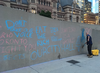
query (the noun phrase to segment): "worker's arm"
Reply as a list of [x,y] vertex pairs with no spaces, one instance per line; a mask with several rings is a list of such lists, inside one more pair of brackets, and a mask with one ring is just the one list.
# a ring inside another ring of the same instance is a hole
[[89,41],[90,36],[88,36],[88,39],[85,44]]
[[88,35],[88,40],[89,42],[89,38],[90,38]]

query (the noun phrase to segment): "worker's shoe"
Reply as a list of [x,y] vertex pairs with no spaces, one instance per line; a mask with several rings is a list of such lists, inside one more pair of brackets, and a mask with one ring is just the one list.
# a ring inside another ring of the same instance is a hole
[[91,55],[87,57],[91,58],[94,57],[92,56],[94,55]]
[[89,54],[86,56],[91,56]]

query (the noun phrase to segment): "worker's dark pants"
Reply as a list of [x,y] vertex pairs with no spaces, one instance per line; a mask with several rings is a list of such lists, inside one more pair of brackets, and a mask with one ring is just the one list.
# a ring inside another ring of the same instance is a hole
[[90,43],[87,47],[88,49],[88,54],[91,55],[92,55],[92,54],[91,50],[92,46]]

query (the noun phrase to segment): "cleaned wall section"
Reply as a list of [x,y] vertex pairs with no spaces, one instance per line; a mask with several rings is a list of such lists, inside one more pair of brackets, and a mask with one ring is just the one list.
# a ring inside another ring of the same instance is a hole
[[[0,7],[0,72],[8,70],[14,69],[31,65],[57,59],[60,57],[61,58],[63,58],[79,54],[86,53],[87,53],[86,45],[82,50],[81,46],[85,43],[86,37],[85,33],[87,32],[94,36],[93,40],[97,39],[96,38],[96,32],[99,28],[99,26],[89,25],[88,24],[74,23],[63,21],[54,20],[49,18],[47,18],[34,14],[28,13],[21,11],[9,8],[4,7]],[[99,30],[97,36],[99,36]],[[100,43],[95,43],[98,44]],[[95,44],[94,46],[96,46]]]

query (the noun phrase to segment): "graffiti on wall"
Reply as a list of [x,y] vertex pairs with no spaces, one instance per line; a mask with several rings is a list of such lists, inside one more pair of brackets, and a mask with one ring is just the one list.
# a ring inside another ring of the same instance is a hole
[[91,36],[92,29],[90,28],[83,28],[82,30],[81,39],[81,43],[82,45],[85,44],[86,40],[86,33],[90,34]]
[[[55,52],[55,53],[58,52],[60,53],[62,51],[72,51],[77,50],[79,53],[81,48],[80,36],[75,37],[74,38],[72,34],[77,32],[75,27],[63,27],[65,28],[61,27],[63,28],[56,27],[40,26],[35,26],[34,30],[31,26],[31,28],[27,27],[26,28],[27,21],[23,20],[19,20],[14,22],[15,21],[10,20],[6,20],[5,23],[7,30],[8,32],[9,30],[9,33],[5,32],[2,32],[0,35],[0,47],[1,51],[0,52],[1,54],[5,54],[6,55],[1,55],[0,57],[0,61],[15,60],[20,59],[18,60],[23,59],[27,58],[26,57],[26,56],[25,52],[29,52],[29,51],[31,52],[30,56],[31,60],[37,60],[35,59],[40,58],[49,54],[51,54]],[[34,38],[38,39],[34,41],[35,43],[36,44],[30,43],[28,42],[30,42],[29,39],[32,40],[34,39],[32,38]],[[13,55],[10,53],[22,52],[20,51],[24,51],[24,53],[21,53]],[[84,40],[85,39],[83,34],[85,30],[83,30],[82,33],[82,38],[83,36],[82,40]],[[47,35],[48,33],[50,38],[47,38]],[[46,34],[48,28],[49,32],[47,33]],[[1,29],[3,27],[1,26],[0,26]],[[89,28],[88,33],[90,30]],[[60,42],[57,44],[55,43]],[[35,35],[36,37],[33,36]],[[37,48],[40,47],[42,48]],[[52,44],[53,43],[55,44]]]
[[[30,29],[27,29],[27,28],[21,29],[26,26],[25,25],[28,22],[24,20],[21,20],[14,22],[10,20],[7,20],[5,21],[7,28],[9,30],[13,32],[16,35],[16,37],[27,37],[27,38],[32,38],[32,34],[33,34],[33,28]],[[10,23],[10,25],[9,24]],[[12,24],[12,25],[11,24]],[[11,26],[10,26],[11,25]]]

